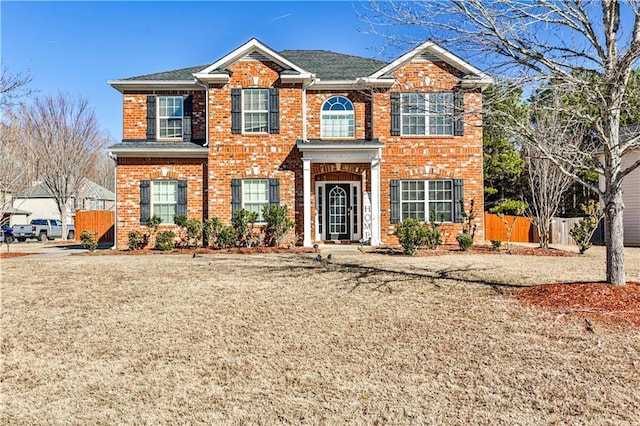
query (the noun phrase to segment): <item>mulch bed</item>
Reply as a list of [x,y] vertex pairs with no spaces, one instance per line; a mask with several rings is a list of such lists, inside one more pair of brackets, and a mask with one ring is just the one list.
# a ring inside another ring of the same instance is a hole
[[[640,282],[629,282],[624,286],[615,286],[602,282],[600,283],[564,283],[534,286],[518,292],[514,294],[515,298],[526,304],[540,308],[544,310],[558,313],[559,317],[566,316],[577,316],[596,320],[607,325],[632,325],[640,328]],[[592,327],[589,322],[585,321],[587,328]]]
[[[424,249],[418,250],[417,256],[434,256],[451,255],[474,254],[507,255],[541,256],[564,257],[568,257],[581,256],[576,252],[571,252],[553,248],[547,249],[536,247],[513,246],[508,251],[504,246],[497,250],[491,246],[485,245],[473,245],[468,251],[462,251],[458,245],[450,244],[445,244],[440,246],[436,250]],[[394,255],[404,255],[403,250],[400,246],[383,246],[365,251],[369,253],[374,253]]]
[[[195,249],[195,254],[238,254],[293,253],[312,253],[316,251],[312,248],[298,247],[264,247],[239,247],[224,249],[201,248]],[[164,251],[153,249],[131,250],[100,250],[92,253],[88,252],[76,254],[81,256],[84,255],[141,255],[156,254],[160,255],[183,254],[194,254],[194,249],[190,248],[176,249]]]
[[4,258],[8,258],[24,256],[35,254],[37,253],[21,253],[23,252],[17,253],[9,253],[3,252],[5,253],[0,253],[0,259]]

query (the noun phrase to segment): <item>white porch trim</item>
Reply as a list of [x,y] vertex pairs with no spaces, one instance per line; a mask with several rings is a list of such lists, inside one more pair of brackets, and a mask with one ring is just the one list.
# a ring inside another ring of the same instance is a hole
[[303,217],[304,221],[303,232],[304,233],[303,240],[303,247],[312,247],[311,230],[311,158],[303,158]]
[[311,163],[369,163],[371,167],[371,199],[372,205],[371,246],[379,246],[381,241],[380,234],[381,227],[380,220],[380,163],[382,155],[382,144],[376,140],[372,141],[328,141],[298,141],[297,146],[302,153],[303,171],[303,216],[304,224],[303,229],[304,235],[302,244],[306,247],[312,247],[312,231],[311,222],[312,218],[311,205]]

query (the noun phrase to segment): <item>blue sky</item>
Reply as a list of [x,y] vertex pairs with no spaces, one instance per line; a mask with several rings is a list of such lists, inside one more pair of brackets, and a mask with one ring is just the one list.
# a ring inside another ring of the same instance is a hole
[[252,38],[256,37],[276,50],[293,49],[323,49],[357,55],[389,59],[388,52],[380,53],[386,41],[380,37],[364,34],[367,27],[357,16],[360,6],[352,2],[63,2],[24,2],[2,1],[0,5],[1,21],[1,63],[14,73],[29,70],[33,76],[32,86],[44,95],[62,93],[88,98],[102,126],[116,141],[122,138],[122,96],[105,82],[110,80],[210,63]]

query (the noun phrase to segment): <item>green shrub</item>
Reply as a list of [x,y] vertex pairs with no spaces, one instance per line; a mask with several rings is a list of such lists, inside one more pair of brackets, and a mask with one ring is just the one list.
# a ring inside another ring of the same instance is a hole
[[129,250],[136,250],[144,248],[146,244],[146,237],[141,231],[135,230],[129,232],[128,237],[128,246]]
[[83,230],[80,236],[81,246],[86,249],[92,252],[96,249],[98,245],[97,232],[85,230]]
[[218,248],[227,248],[235,246],[238,238],[235,229],[231,226],[222,224],[218,230],[216,238],[215,246]]
[[234,212],[232,220],[232,224],[237,238],[237,242],[239,246],[251,246],[253,241],[252,236],[253,226],[258,218],[258,213],[242,209]]
[[155,248],[164,251],[172,250],[175,246],[175,239],[176,235],[174,231],[169,230],[165,230],[158,233],[156,237],[156,241]]
[[428,227],[425,223],[412,218],[408,218],[398,224],[395,234],[398,238],[404,250],[405,254],[411,255],[415,255],[418,248],[427,245],[430,231]]
[[150,243],[153,245],[155,241],[155,236],[158,230],[159,226],[162,222],[162,220],[159,216],[155,215],[147,219],[146,224],[148,226]]
[[592,200],[591,199],[587,205],[580,205],[580,209],[588,216],[579,221],[569,232],[571,236],[576,242],[578,246],[580,254],[584,254],[592,245],[590,241],[593,234],[597,227],[599,222],[603,215],[600,211],[599,203]]
[[263,214],[264,220],[267,224],[265,230],[264,244],[267,246],[276,247],[281,245],[283,237],[295,226],[295,222],[288,218],[288,207],[285,205],[268,205],[263,208]]
[[492,248],[495,250],[499,250],[502,244],[502,241],[500,240],[491,240]]
[[185,224],[186,231],[187,233],[188,245],[195,247],[199,247],[203,234],[203,223],[197,219],[193,218],[187,220]]
[[462,212],[463,222],[463,228],[462,232],[471,236],[472,243],[474,239],[477,226],[476,224],[473,224],[473,220],[476,218],[475,203],[475,199],[470,199],[470,209],[468,212],[464,210],[464,201],[460,199],[460,211]]
[[458,243],[460,248],[462,251],[466,251],[472,246],[474,241],[473,237],[469,234],[464,232],[457,235],[456,239]]

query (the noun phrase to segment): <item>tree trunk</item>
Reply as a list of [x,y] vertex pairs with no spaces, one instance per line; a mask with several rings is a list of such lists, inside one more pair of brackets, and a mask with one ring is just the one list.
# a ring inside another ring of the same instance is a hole
[[612,194],[607,194],[607,199],[605,209],[605,233],[606,255],[606,267],[607,283],[618,285],[625,285],[624,250],[623,210],[622,193],[621,189],[611,189]]
[[67,213],[66,204],[62,206],[58,205],[62,224],[61,229],[61,237],[62,241],[67,240]]

